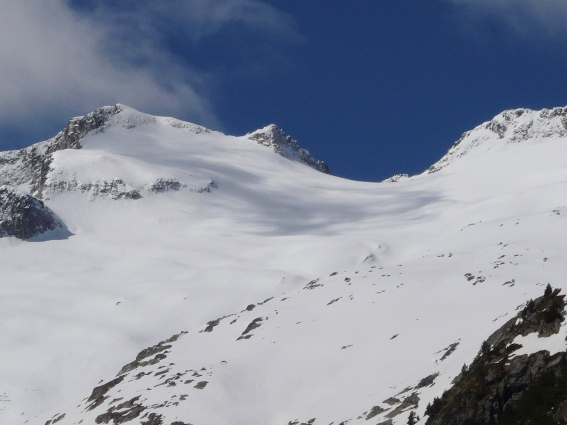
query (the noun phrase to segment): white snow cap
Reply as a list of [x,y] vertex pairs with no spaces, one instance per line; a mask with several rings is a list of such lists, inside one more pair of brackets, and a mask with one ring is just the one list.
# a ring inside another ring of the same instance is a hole
[[567,138],[567,107],[557,107],[557,108],[535,111],[528,109],[518,109],[505,111],[497,115],[493,119],[478,126],[473,130],[465,132],[461,137],[441,159],[429,168],[428,173],[436,172],[444,168],[459,158],[478,148],[485,151],[500,148],[504,145],[528,142],[529,141],[540,142],[546,139]]
[[[25,242],[8,236],[0,239],[2,281],[0,303],[0,425],[68,425],[119,421],[131,414],[129,424],[268,425],[295,423],[367,425],[381,423],[406,424],[411,410],[423,419],[426,405],[444,393],[465,363],[470,364],[485,339],[516,314],[528,299],[542,296],[546,282],[565,291],[565,255],[567,243],[567,149],[563,108],[537,112],[521,110],[507,112],[467,133],[440,163],[439,171],[387,183],[358,182],[326,174],[324,167],[274,124],[239,138],[170,118],[157,117],[120,105],[72,121],[72,131],[24,150],[0,153],[0,183],[39,197],[65,228],[44,233]],[[560,349],[567,331],[561,328],[561,338],[522,340],[527,350]]]

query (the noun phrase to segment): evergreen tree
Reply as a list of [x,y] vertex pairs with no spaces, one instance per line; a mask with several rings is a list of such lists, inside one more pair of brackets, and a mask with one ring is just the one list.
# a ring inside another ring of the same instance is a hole
[[440,398],[436,397],[433,400],[433,402],[428,404],[425,411],[425,415],[428,416],[433,416],[437,415],[440,411],[442,407],[442,402]]
[[414,411],[411,411],[409,416],[407,424],[410,425],[415,425],[419,419],[416,415]]
[[551,295],[553,291],[551,285],[548,283],[545,289],[544,293],[544,297],[547,297]]
[[535,302],[532,300],[530,300],[527,305],[527,308],[528,312],[533,312],[535,309]]

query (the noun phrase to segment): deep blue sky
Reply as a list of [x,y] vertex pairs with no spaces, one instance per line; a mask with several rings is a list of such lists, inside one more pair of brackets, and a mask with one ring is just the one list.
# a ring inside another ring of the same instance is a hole
[[[291,54],[292,64],[285,74],[272,78],[229,81],[219,110],[227,127],[236,132],[245,132],[251,123],[276,122],[315,154],[328,162],[335,174],[361,180],[378,180],[395,173],[419,173],[438,159],[463,132],[491,118],[502,110],[519,107],[540,108],[567,104],[567,56],[563,45],[554,46],[512,37],[492,22],[478,22],[480,35],[462,28],[446,2],[381,0],[349,2],[338,1],[272,2],[296,17],[307,42]],[[244,109],[233,107],[243,100]]]
[[[567,21],[531,20],[526,11],[515,12],[518,19],[512,24],[506,20],[513,0],[493,0],[503,4],[502,10],[483,10],[484,0],[378,1],[311,0],[307,2],[269,0],[250,4],[270,7],[257,13],[274,12],[276,16],[261,26],[244,20],[227,21],[209,34],[205,21],[199,33],[194,25],[167,15],[152,23],[152,31],[143,32],[140,22],[131,23],[137,12],[122,14],[136,8],[131,0],[111,3],[101,13],[101,1],[74,0],[71,4],[73,13],[89,19],[99,13],[99,19],[116,18],[117,26],[107,29],[110,35],[120,27],[120,37],[108,37],[102,48],[117,67],[144,68],[154,60],[151,54],[138,52],[125,59],[124,44],[141,45],[140,38],[154,39],[154,45],[169,56],[151,67],[153,75],[159,75],[162,86],[177,78],[192,85],[209,106],[201,118],[199,111],[187,111],[182,105],[172,112],[134,97],[131,106],[156,114],[170,114],[216,127],[230,134],[242,134],[275,122],[316,157],[326,160],[335,174],[352,179],[377,181],[396,173],[419,173],[441,157],[461,134],[506,109],[521,107],[536,109],[567,105],[567,37],[559,27]],[[52,136],[73,115],[85,114],[92,102],[113,103],[122,99],[102,95],[89,103],[58,109],[46,104],[57,112],[24,126],[0,124],[0,145],[5,148],[18,147]],[[213,9],[232,0],[209,1]],[[171,62],[176,66],[170,74],[161,74]],[[283,28],[271,29],[278,20],[284,22]],[[187,33],[183,26],[193,26],[193,32]]]

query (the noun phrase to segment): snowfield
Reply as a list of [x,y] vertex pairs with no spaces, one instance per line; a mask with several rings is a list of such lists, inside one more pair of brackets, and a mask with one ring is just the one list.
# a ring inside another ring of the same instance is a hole
[[[350,181],[318,171],[315,160],[259,142],[250,136],[234,137],[168,118],[154,117],[121,105],[122,110],[79,141],[82,148],[55,151],[43,192],[43,202],[65,226],[24,241],[10,237],[0,238],[0,342],[0,424],[75,424],[116,423],[162,425],[406,424],[411,409],[422,418],[426,405],[443,391],[478,352],[482,342],[532,298],[542,295],[546,285],[565,288],[567,233],[567,108],[539,111],[508,111],[470,132],[442,159],[421,175],[380,183]],[[529,334],[516,355],[542,350],[566,350],[564,327],[552,342]],[[92,390],[118,378],[117,382],[94,394]],[[19,191],[31,191],[29,184],[18,184]]]

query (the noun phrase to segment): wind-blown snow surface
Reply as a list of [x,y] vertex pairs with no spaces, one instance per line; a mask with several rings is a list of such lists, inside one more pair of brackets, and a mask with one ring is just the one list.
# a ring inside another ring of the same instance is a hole
[[[179,421],[192,424],[278,425],[315,419],[315,424],[382,423],[410,394],[417,394],[419,417],[430,400],[445,390],[464,364],[473,360],[483,340],[529,299],[541,295],[546,284],[564,287],[567,229],[567,140],[561,132],[511,143],[493,131],[459,158],[453,156],[436,172],[389,183],[354,182],[326,174],[283,157],[245,137],[233,137],[180,125],[125,108],[101,131],[93,132],[81,140],[82,149],[56,151],[48,181],[53,183],[44,200],[72,234],[47,233],[29,242],[8,238],[0,239],[2,280],[0,287],[0,424],[42,424],[65,413],[59,424],[93,424],[117,397],[123,402],[139,396],[147,410],[162,415],[164,425]],[[109,381],[142,350],[183,331],[162,362],[134,370],[108,393],[103,405],[91,411],[84,410],[94,387]],[[141,199],[114,199],[75,189],[80,185],[115,180],[123,182],[124,190],[139,190]],[[210,188],[203,192],[187,190],[153,191],[147,189],[158,179],[177,181],[187,188]],[[405,424],[416,397],[397,408],[393,424]],[[365,418],[375,405],[386,410],[367,422]],[[434,384],[415,389],[423,378],[436,374]],[[207,323],[229,315],[206,333]],[[182,378],[157,386],[176,374],[184,374]],[[255,318],[258,327],[242,335]],[[128,423],[149,421],[143,414]],[[153,372],[135,380],[136,373]]]

